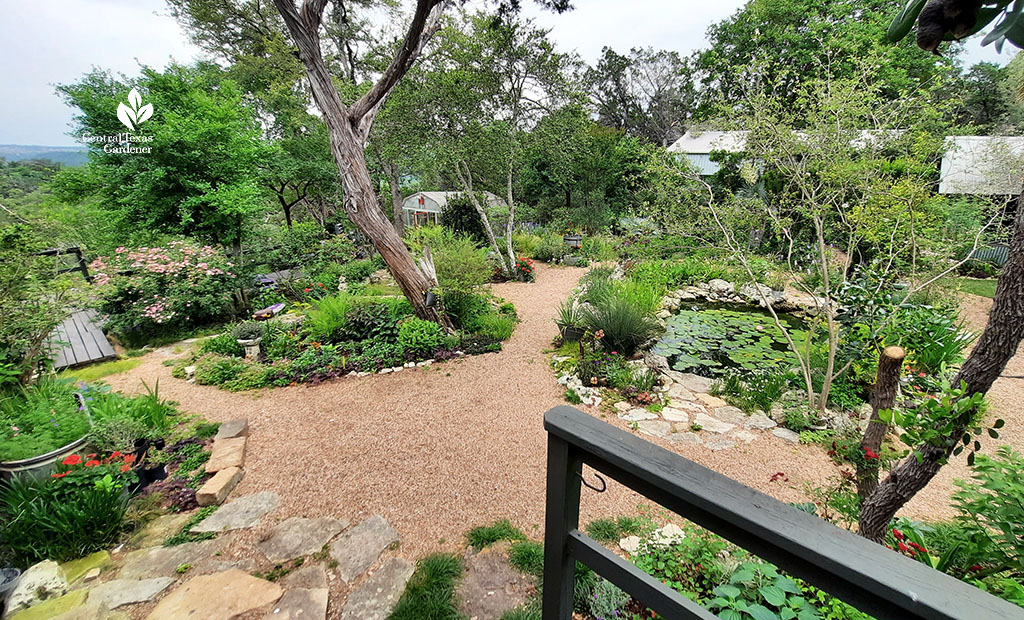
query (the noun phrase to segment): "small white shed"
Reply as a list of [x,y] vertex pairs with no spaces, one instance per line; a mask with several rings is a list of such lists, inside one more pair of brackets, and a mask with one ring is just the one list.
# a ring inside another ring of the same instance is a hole
[[[410,228],[439,223],[440,215],[450,199],[464,192],[427,191],[425,192],[417,192],[405,198],[403,202],[403,207],[406,228]],[[496,195],[489,192],[484,192],[489,206],[506,204]]]
[[702,176],[713,175],[719,171],[720,165],[716,162],[710,160],[711,153],[717,151],[732,153],[741,153],[745,150],[749,131],[705,131],[701,132],[687,131],[681,138],[667,148],[669,152],[685,158]]

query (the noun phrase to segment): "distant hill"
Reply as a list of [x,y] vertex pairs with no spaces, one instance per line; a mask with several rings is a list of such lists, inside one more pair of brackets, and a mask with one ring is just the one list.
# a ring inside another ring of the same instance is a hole
[[30,145],[0,145],[0,158],[10,161],[18,161],[34,159],[46,159],[67,166],[77,166],[82,165],[88,161],[87,148],[83,146],[52,146]]

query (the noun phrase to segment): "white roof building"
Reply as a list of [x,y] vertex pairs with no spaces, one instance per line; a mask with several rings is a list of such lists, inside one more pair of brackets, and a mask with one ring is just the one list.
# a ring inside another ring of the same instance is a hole
[[1024,174],[1024,137],[1000,136],[952,136],[946,138],[946,151],[941,162],[939,194],[1003,195],[1015,195],[1020,193]]
[[667,148],[669,152],[685,156],[688,162],[703,176],[713,175],[720,169],[720,165],[716,162],[711,161],[710,154],[715,151],[721,151],[731,153],[742,153],[745,149],[749,131],[709,131],[699,132],[687,131],[681,138]]
[[[405,217],[405,223],[407,227],[416,227],[429,224],[437,224],[441,213],[447,204],[450,198],[463,194],[465,192],[447,191],[427,191],[425,192],[417,192],[405,198],[403,202],[403,209]],[[489,206],[506,204],[501,198],[491,192],[483,192]]]

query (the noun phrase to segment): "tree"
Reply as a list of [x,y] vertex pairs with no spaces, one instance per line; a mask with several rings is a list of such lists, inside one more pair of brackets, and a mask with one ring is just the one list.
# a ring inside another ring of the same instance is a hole
[[[76,135],[90,145],[89,184],[78,187],[85,194],[98,193],[125,237],[132,238],[156,234],[183,234],[201,237],[226,246],[238,254],[246,222],[264,209],[264,200],[257,182],[259,163],[267,154],[253,110],[244,103],[242,90],[217,65],[202,63],[192,66],[170,65],[163,73],[143,66],[141,78],[133,80],[117,79],[102,71],[93,71],[76,83],[57,87],[68,103],[78,109]],[[145,142],[122,144],[87,140],[86,136],[109,137],[124,133],[124,128],[112,113],[134,88],[153,109],[153,117],[130,135],[150,139]],[[128,152],[139,147],[149,151]]]
[[852,78],[864,68],[856,61],[869,57],[879,59],[872,78],[884,100],[896,98],[906,92],[928,87],[951,67],[961,48],[955,45],[945,57],[927,57],[916,53],[912,44],[888,45],[882,39],[890,18],[891,2],[887,0],[838,0],[831,2],[812,0],[751,0],[733,15],[708,29],[709,47],[697,54],[695,61],[702,87],[698,115],[704,121],[729,116],[729,111],[742,106],[743,93],[758,82],[775,86],[787,107],[798,110],[808,102],[799,100],[800,85],[824,77],[827,71],[834,79]]
[[[970,400],[987,393],[1015,353],[1024,337],[1024,190],[1019,197],[1008,259],[1000,274],[988,322],[971,353],[951,383],[962,388],[962,398]],[[969,407],[956,409],[941,435],[920,444],[880,482],[876,490],[863,501],[860,512],[859,535],[879,542],[883,539],[887,526],[897,511],[930,482],[958,447],[971,440],[969,430],[974,426],[977,410],[973,403]],[[1008,8],[1009,2],[1000,0],[996,10],[983,15],[975,13],[966,20],[957,16],[952,20],[942,12],[942,1],[931,0],[926,7],[924,0],[911,0],[890,26],[889,37],[898,40],[904,38],[916,23],[918,27],[918,44],[924,50],[935,51],[946,37],[959,38],[999,20],[983,41],[1001,45],[1005,39],[1019,47],[1024,45],[1024,37],[1018,25],[1024,25],[1020,12]]]

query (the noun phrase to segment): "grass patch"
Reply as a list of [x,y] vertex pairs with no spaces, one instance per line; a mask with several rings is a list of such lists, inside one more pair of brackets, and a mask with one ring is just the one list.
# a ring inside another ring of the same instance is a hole
[[94,382],[104,377],[129,371],[142,363],[142,360],[137,358],[130,358],[126,359],[120,359],[75,369],[64,371],[58,374],[62,378],[71,379],[77,382]]
[[628,536],[639,535],[654,528],[654,524],[644,517],[636,517],[622,516],[615,519],[598,519],[591,522],[585,527],[586,533],[592,538],[601,542],[614,542]]
[[474,549],[479,550],[494,543],[502,540],[519,541],[526,540],[525,535],[507,520],[501,520],[489,526],[482,526],[474,528],[466,535],[469,543]]
[[997,284],[997,279],[984,279],[960,278],[959,283],[961,291],[974,295],[990,298],[994,298]]
[[529,574],[541,579],[543,575],[544,553],[542,544],[537,542],[527,540],[514,543],[509,550],[509,560],[511,565],[517,570],[523,573]]
[[454,596],[456,582],[463,572],[462,562],[456,556],[448,554],[436,554],[427,557],[418,562],[416,571],[410,579],[404,592],[392,613],[388,616],[388,620],[461,620]]
[[211,539],[216,537],[216,533],[212,532],[194,533],[190,529],[214,513],[219,506],[209,506],[200,509],[186,522],[178,533],[166,539],[163,543],[163,547],[171,547],[190,542],[196,542]]

